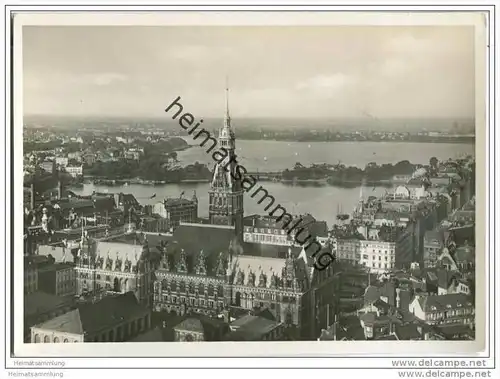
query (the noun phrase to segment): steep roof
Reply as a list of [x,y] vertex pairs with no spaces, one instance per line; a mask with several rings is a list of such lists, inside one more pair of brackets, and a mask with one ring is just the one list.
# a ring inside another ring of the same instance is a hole
[[[131,272],[134,270],[134,266],[137,267],[144,250],[144,246],[140,244],[134,245],[126,243],[122,243],[102,241],[98,241],[95,245],[94,253],[97,261],[98,259],[102,259],[102,267],[106,267],[109,258],[112,263],[112,269],[116,271],[122,271],[127,267],[131,268],[127,271]],[[121,266],[117,268],[117,266],[121,261]],[[128,266],[129,262],[131,266]]]
[[204,333],[204,328],[201,321],[199,319],[193,318],[187,318],[173,328],[176,330],[184,330],[194,332]]
[[461,293],[456,294],[436,295],[421,296],[418,300],[422,308],[426,312],[434,312],[438,311],[440,312],[452,309],[471,307],[474,306],[469,296]]
[[31,293],[24,295],[24,315],[29,316],[40,314],[51,311],[59,307],[64,306],[71,303],[72,299],[67,297],[62,297],[40,291],[38,291]]
[[420,339],[423,337],[422,336],[418,330],[418,324],[403,324],[405,325],[396,324],[395,332],[399,340],[410,340]]
[[252,341],[261,340],[264,335],[265,335],[277,327],[281,323],[274,320],[270,320],[264,317],[252,315],[246,315],[241,318],[234,321],[231,325],[231,329],[236,328],[226,339],[230,339]]
[[211,276],[216,276],[216,272],[220,263],[220,258],[227,259],[230,249],[235,255],[243,253],[243,249],[236,238],[234,227],[228,226],[181,223],[179,227],[175,230],[169,242],[166,246],[166,254],[163,259],[168,261],[170,271],[173,270],[185,255],[187,273],[194,273],[201,257],[201,253],[203,250],[203,258],[205,263],[206,275]]
[[[306,264],[302,260],[291,257],[286,259],[241,255],[233,258],[231,269],[231,273],[233,277],[233,285],[240,285],[270,288],[282,285],[286,279],[285,276],[289,274],[298,281],[296,283],[301,287],[308,282],[308,276]],[[300,289],[305,291],[305,288]]]
[[374,286],[368,286],[365,291],[364,298],[364,300],[365,304],[369,304],[373,303],[379,299],[380,297],[380,291],[378,287]]
[[456,249],[454,253],[454,259],[457,264],[460,263],[474,263],[475,261],[475,248],[472,246],[461,246]]
[[86,303],[78,305],[76,309],[45,322],[35,326],[42,329],[79,334],[91,334],[113,327],[121,322],[144,315],[148,312],[147,308],[139,304],[133,292],[129,292],[116,296],[108,296],[95,303]]
[[299,255],[302,249],[301,247],[294,247],[274,245],[269,244],[253,243],[246,242],[242,244],[245,255],[249,255],[266,257],[275,258],[286,258],[289,249],[293,250],[292,251],[292,255],[296,257]]

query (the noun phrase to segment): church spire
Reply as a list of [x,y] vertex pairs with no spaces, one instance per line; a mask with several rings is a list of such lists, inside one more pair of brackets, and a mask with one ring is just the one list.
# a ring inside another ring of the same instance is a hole
[[226,128],[230,129],[231,127],[231,123],[229,109],[229,90],[228,79],[226,75],[226,79],[225,98],[225,107],[224,124],[224,128]]

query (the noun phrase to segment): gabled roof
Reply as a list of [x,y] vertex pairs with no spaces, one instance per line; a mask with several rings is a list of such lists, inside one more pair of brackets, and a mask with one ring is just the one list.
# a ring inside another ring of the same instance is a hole
[[176,330],[181,330],[193,332],[204,333],[204,328],[201,321],[195,318],[187,318],[173,328]]
[[450,287],[453,282],[459,278],[459,276],[457,273],[449,271],[445,269],[439,269],[435,272],[437,273],[438,279],[437,283],[440,288],[447,289]]
[[[265,286],[267,288],[271,287],[272,282],[271,278],[274,274],[277,278],[281,278],[282,274],[282,270],[286,268],[286,259],[277,258],[246,256],[238,256],[233,258],[232,267],[232,272],[234,273],[233,280],[233,284],[239,284],[239,276],[242,274],[243,283],[240,285],[249,285],[259,287],[261,276],[263,277]],[[250,276],[253,275],[253,282],[250,284]]]
[[234,227],[216,225],[194,224],[188,224],[182,223],[174,232],[170,242],[167,246],[167,251],[169,262],[173,267],[180,259],[182,252],[186,257],[187,273],[194,273],[201,251],[203,251],[208,276],[215,276],[219,258],[221,254],[227,258],[231,249],[235,255],[243,253],[243,249],[236,238]]
[[80,316],[80,312],[77,308],[62,315],[58,316],[43,323],[35,326],[35,327],[46,330],[82,335],[84,334],[84,330]]
[[474,306],[470,297],[464,294],[460,293],[455,294],[435,295],[421,296],[418,300],[420,304],[422,309],[426,312],[440,312],[452,309],[469,308]]
[[95,254],[96,258],[104,258],[104,268],[106,263],[106,259],[110,258],[114,262],[121,260],[123,264],[126,260],[130,261],[132,266],[138,265],[137,264],[141,258],[141,257],[144,250],[144,246],[140,244],[134,245],[126,243],[122,243],[102,241],[98,241],[96,244]]

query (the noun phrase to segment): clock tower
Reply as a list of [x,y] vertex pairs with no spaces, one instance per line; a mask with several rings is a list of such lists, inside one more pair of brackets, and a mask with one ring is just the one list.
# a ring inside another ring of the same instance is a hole
[[228,96],[228,90],[226,87],[226,106],[223,126],[219,129],[218,144],[219,149],[227,151],[227,155],[224,160],[217,162],[214,168],[209,193],[209,218],[211,224],[222,225],[230,225],[234,226],[237,237],[242,241],[243,233],[243,196],[244,192],[241,184],[241,180],[235,180],[234,177],[240,177],[235,174],[237,165],[235,150],[235,135],[231,125],[231,121],[229,113]]

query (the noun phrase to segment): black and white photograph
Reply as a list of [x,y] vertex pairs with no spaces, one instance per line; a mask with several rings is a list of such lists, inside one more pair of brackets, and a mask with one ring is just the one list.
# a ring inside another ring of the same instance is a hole
[[470,354],[485,349],[486,318],[489,305],[486,260],[486,113],[485,37],[477,37],[482,15],[471,14],[469,23],[450,17],[426,22],[423,13],[404,22],[349,22],[284,22],[285,16],[264,22],[240,21],[237,11],[187,16],[188,22],[132,21],[134,14],[100,17],[90,23],[91,14],[71,15],[32,14],[14,33],[14,91],[13,104],[15,144],[14,159],[16,225],[13,236],[13,327],[18,343],[30,350],[68,353],[81,344],[113,354],[123,347],[139,354],[148,345],[158,354],[179,349],[195,357],[198,345],[209,351],[252,348],[256,355],[273,355],[272,346],[312,346],[324,354],[358,346],[361,352],[404,352],[410,341],[424,342],[428,353],[435,345],[448,354],[466,345]]

